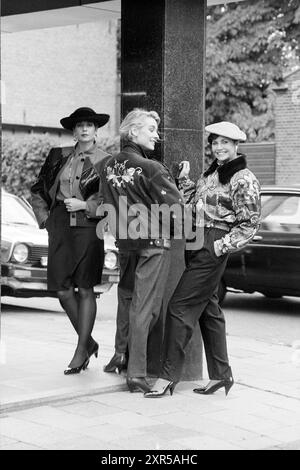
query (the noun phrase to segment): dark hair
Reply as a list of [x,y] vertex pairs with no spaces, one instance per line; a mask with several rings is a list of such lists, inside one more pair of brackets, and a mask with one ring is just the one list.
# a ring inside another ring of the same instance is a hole
[[95,128],[98,129],[99,127],[99,123],[90,118],[86,119],[82,119],[77,121],[73,124],[72,128],[73,132],[75,128],[78,123],[82,122],[86,122],[94,124]]
[[[209,144],[211,145],[214,139],[215,140],[218,136],[219,138],[219,134],[217,134],[211,133],[210,135],[209,133],[208,140]],[[233,138],[225,137],[231,140],[235,143],[238,144],[239,141],[237,140],[231,139]]]
[[211,145],[213,140],[217,138],[218,136],[217,134],[211,133],[210,135],[209,133],[208,140],[209,144]]

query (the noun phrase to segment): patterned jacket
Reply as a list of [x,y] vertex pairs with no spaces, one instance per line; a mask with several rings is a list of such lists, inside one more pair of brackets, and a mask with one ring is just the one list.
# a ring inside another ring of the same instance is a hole
[[260,186],[258,181],[254,174],[247,168],[245,156],[240,154],[237,158],[229,162],[219,166],[216,159],[208,169],[200,178],[196,184],[189,180],[180,180],[179,186],[184,196],[185,204],[192,204],[193,206],[196,226],[217,227],[227,230],[228,232],[219,242],[219,247],[222,253],[231,253],[243,248],[254,236],[259,227],[261,210],[260,199]]
[[[73,196],[79,199],[87,202],[87,211],[82,211],[70,212],[70,226],[79,226],[84,227],[95,226],[98,221],[98,217],[96,220],[96,211],[100,202],[99,197],[99,185],[100,181],[99,172],[100,161],[109,155],[96,146],[90,151],[85,152],[86,156],[82,158],[78,166],[73,187]],[[59,179],[65,165],[75,150],[74,147],[65,147],[63,148],[52,148],[43,165],[36,181],[31,188],[31,203],[40,228],[44,228],[50,212],[54,206],[59,185]]]
[[[167,167],[158,161],[148,158],[142,148],[132,142],[128,142],[116,157],[109,157],[102,161],[101,176],[101,197],[104,204],[108,206],[110,228],[118,242],[118,246],[123,249],[137,249],[149,245],[150,239],[171,238],[174,227],[171,219],[177,218],[169,209],[173,204],[179,211],[179,220],[182,215],[184,205],[182,196],[175,184],[173,177]],[[156,217],[157,213],[155,209],[162,204],[166,210],[165,215]],[[116,220],[111,220],[112,212]]]

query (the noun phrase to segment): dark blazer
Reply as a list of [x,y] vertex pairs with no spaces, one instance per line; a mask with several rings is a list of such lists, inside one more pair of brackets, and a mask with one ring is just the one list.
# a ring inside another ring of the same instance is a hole
[[[99,174],[100,162],[109,155],[97,147],[95,151],[91,154],[82,159],[78,166],[73,187],[73,196],[87,202],[87,211],[78,211],[70,213],[70,225],[73,226],[87,227],[96,225],[98,221],[96,214],[97,207],[100,203],[99,192],[100,179]],[[51,210],[54,206],[59,185],[60,176],[71,154],[74,150],[74,147],[66,147],[64,148],[52,148],[42,167],[37,180],[31,188],[31,203],[40,228],[44,228]]]

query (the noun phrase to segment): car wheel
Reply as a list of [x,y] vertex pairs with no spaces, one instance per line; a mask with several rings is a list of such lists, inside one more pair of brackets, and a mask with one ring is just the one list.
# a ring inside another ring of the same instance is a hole
[[224,280],[221,280],[219,285],[218,292],[219,302],[220,304],[223,303],[224,300],[227,292],[226,284],[225,284]]

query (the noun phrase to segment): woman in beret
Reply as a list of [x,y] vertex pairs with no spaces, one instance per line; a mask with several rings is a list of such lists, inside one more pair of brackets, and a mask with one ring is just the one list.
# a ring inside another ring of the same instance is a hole
[[109,118],[108,114],[98,114],[90,108],[78,108],[69,116],[61,119],[60,123],[66,129],[72,132],[76,143],[74,147],[52,148],[31,190],[32,198],[32,206],[40,227],[47,229],[49,237],[48,266],[47,271],[48,289],[56,292],[59,300],[78,336],[77,346],[69,365],[64,372],[65,375],[76,374],[87,368],[91,355],[98,355],[98,343],[91,337],[96,314],[96,303],[93,287],[101,282],[104,254],[103,241],[96,236],[96,210],[99,203],[99,165],[101,160],[107,156],[98,146],[96,140],[97,130],[108,122]]
[[189,178],[190,167],[187,161],[182,162],[182,170],[179,176],[179,185],[184,194],[185,204],[193,207],[195,237],[194,243],[187,243],[186,256],[186,268],[168,305],[164,343],[164,355],[158,381],[150,392],[145,393],[145,397],[150,398],[162,397],[168,393],[172,394],[177,383],[181,380],[186,350],[195,328],[200,325],[206,355],[208,372],[210,380],[206,386],[193,389],[195,393],[208,395],[224,387],[226,395],[234,382],[228,358],[224,315],[219,305],[217,292],[219,283],[224,272],[229,254],[243,248],[251,241],[259,227],[260,215],[260,190],[258,181],[253,173],[248,169],[245,156],[238,152],[238,142],[246,140],[246,135],[239,127],[232,123],[224,121],[205,127],[209,134],[209,140],[214,160],[195,185]]

